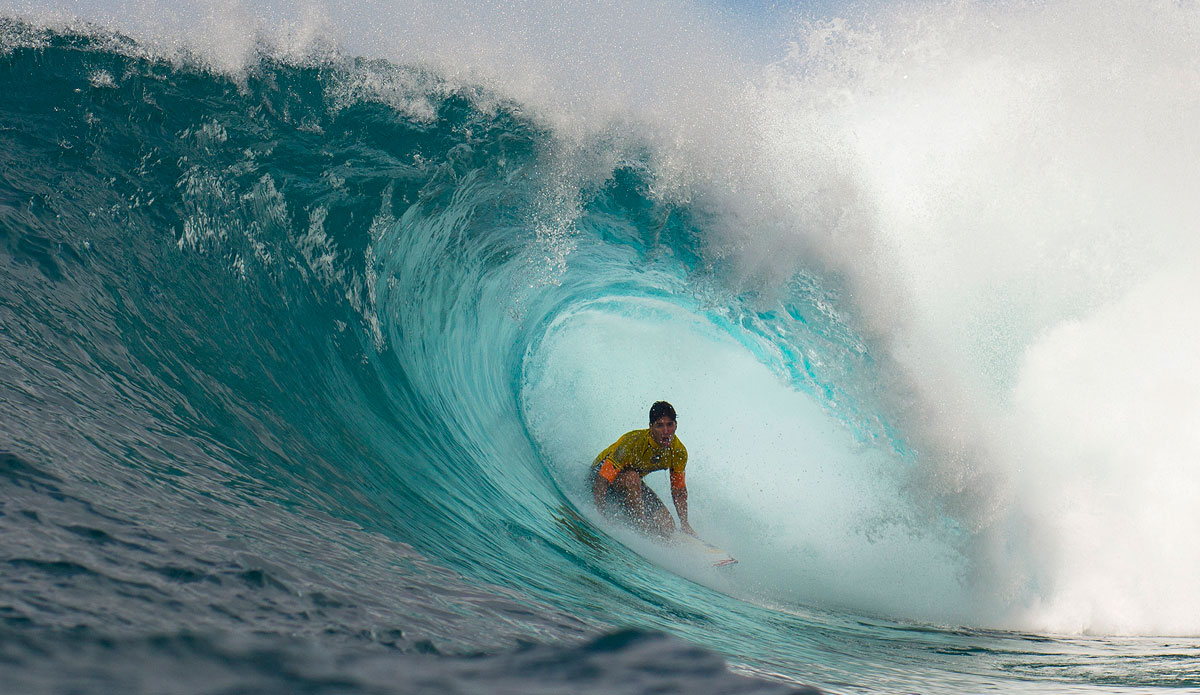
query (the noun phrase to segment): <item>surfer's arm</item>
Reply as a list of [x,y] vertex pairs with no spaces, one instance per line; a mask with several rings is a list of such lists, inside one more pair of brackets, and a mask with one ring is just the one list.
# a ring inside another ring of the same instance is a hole
[[593,482],[593,495],[595,504],[598,510],[604,513],[606,506],[606,494],[617,474],[617,470],[611,460],[606,459],[594,477]]
[[677,514],[680,520],[680,527],[682,531],[691,535],[696,535],[689,523],[688,518],[688,495],[683,471],[670,471],[670,483],[672,498]]

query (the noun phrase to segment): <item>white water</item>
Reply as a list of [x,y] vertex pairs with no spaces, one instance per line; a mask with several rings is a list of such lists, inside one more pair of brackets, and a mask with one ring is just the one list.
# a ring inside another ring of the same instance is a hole
[[[921,403],[901,416],[929,454],[917,489],[943,500],[958,520],[977,532],[975,583],[995,599],[1006,624],[1055,632],[1194,634],[1200,627],[1200,607],[1192,587],[1200,562],[1194,539],[1200,527],[1192,502],[1200,476],[1200,370],[1196,365],[1200,295],[1198,230],[1200,159],[1200,12],[1177,3],[1058,3],[1015,10],[961,5],[884,22],[887,32],[847,37],[855,75],[840,87],[854,95],[825,117],[855,134],[852,150],[876,216],[865,232],[886,273],[855,280],[872,300],[867,317]],[[834,258],[854,274],[856,260]]]
[[[668,396],[680,414],[678,436],[689,449],[690,520],[700,535],[726,548],[741,561],[735,576],[701,576],[699,580],[751,600],[822,606],[933,621],[961,620],[969,597],[958,583],[959,562],[945,538],[933,533],[915,534],[888,457],[857,444],[842,425],[807,396],[789,388],[742,346],[697,314],[657,300],[628,300],[598,303],[559,320],[529,366],[530,386],[525,395],[531,426],[567,489],[580,495],[576,502],[590,511],[583,475],[593,456],[627,430],[645,427],[648,404]],[[670,506],[664,474],[646,478]]]

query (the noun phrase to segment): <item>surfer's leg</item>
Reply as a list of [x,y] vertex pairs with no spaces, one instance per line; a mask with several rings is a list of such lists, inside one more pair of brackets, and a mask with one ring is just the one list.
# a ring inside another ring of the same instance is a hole
[[609,489],[610,497],[614,497],[631,523],[645,533],[667,539],[674,531],[674,522],[669,512],[657,494],[647,486],[638,473],[626,470],[618,474]]
[[617,494],[624,507],[638,516],[642,506],[642,489],[643,484],[640,477],[636,472],[629,470],[619,472],[612,482],[611,487]]
[[644,480],[640,480],[641,494],[641,523],[647,532],[665,539],[669,538],[674,532],[675,528],[674,522],[669,511],[658,495],[650,487],[645,484]]
[[663,538],[668,538],[674,531],[674,523],[668,510],[659,497],[635,471],[624,471],[613,481],[621,496],[622,501],[632,520],[643,532]]

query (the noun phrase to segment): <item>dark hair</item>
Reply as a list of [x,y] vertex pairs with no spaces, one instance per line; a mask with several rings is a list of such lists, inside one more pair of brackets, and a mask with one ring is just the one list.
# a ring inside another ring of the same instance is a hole
[[672,405],[665,401],[657,401],[651,407],[649,413],[649,422],[652,424],[664,416],[669,416],[673,421],[677,420],[676,412]]

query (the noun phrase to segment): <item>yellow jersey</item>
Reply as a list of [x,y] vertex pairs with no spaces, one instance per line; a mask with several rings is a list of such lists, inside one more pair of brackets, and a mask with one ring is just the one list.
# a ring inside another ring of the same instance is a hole
[[661,447],[651,438],[649,428],[629,431],[599,454],[593,463],[594,467],[600,465],[608,458],[617,471],[629,469],[635,471],[641,476],[660,470],[670,470],[672,474],[682,474],[686,465],[688,455],[686,449],[677,436],[673,437],[669,446]]

